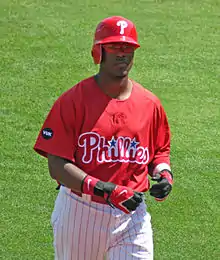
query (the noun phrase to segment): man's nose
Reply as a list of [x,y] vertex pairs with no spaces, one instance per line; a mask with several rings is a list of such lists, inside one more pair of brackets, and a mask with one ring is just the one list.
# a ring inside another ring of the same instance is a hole
[[121,50],[120,49],[117,53],[117,56],[120,57],[124,57],[125,55],[125,53]]

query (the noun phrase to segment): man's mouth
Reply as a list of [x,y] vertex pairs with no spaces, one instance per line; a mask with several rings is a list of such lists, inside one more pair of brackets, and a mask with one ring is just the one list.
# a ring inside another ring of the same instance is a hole
[[128,60],[124,57],[116,57],[116,63],[119,64],[123,63],[124,65],[124,63],[127,64],[128,64]]
[[114,64],[117,65],[128,65],[128,62],[124,61],[118,61]]

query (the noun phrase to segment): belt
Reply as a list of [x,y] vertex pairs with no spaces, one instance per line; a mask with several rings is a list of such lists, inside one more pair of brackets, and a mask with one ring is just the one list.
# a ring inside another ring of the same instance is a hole
[[104,198],[97,196],[94,195],[94,196],[89,195],[81,193],[82,192],[78,192],[71,190],[71,192],[80,197],[83,199],[87,200],[85,201],[90,201],[102,204],[107,204]]

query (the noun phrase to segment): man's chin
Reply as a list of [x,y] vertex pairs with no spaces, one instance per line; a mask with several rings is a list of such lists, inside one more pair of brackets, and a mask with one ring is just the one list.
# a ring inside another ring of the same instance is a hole
[[115,74],[116,77],[119,78],[123,78],[127,76],[128,76],[129,70],[123,70],[119,71],[116,73]]
[[125,74],[121,75],[117,75],[116,78],[121,79],[125,78],[128,74]]

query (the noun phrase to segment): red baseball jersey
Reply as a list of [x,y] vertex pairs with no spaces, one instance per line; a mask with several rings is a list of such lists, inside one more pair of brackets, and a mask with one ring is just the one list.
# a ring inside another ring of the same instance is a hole
[[170,164],[169,156],[170,154],[170,130],[165,112],[158,98],[153,94],[134,81],[132,81],[133,87],[130,97],[125,100],[119,100],[111,98],[101,91],[96,82],[93,76],[82,81],[61,95],[54,104],[45,121],[37,139],[34,149],[40,154],[46,157],[48,153],[57,156],[68,159],[88,174],[104,181],[109,181],[113,183],[130,187],[135,190],[143,192],[149,189],[149,182],[147,176],[158,164],[163,163]]

